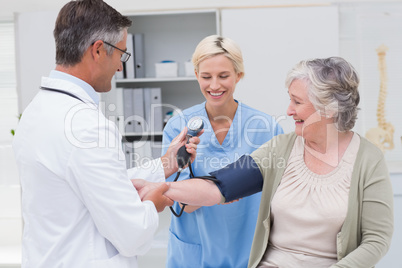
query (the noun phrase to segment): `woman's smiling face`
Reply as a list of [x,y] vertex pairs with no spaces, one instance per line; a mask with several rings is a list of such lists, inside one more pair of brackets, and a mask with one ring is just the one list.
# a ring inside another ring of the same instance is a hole
[[199,65],[198,71],[196,74],[197,79],[199,83],[201,91],[204,96],[206,100],[208,105],[213,106],[222,106],[228,103],[233,102],[233,96],[237,82],[241,79],[241,75],[236,73],[232,62],[227,57],[222,54],[205,59]]
[[316,135],[320,133],[325,133],[328,123],[325,117],[322,117],[319,112],[315,109],[308,96],[308,83],[303,80],[298,79],[293,81],[289,87],[288,91],[290,99],[290,103],[287,110],[287,115],[292,116],[295,121],[295,133],[300,136],[308,140],[313,138]]

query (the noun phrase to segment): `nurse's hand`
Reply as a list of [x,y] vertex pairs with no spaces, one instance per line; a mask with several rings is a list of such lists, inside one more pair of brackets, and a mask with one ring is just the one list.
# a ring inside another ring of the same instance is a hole
[[186,136],[187,132],[187,127],[185,127],[180,134],[173,139],[166,153],[161,158],[164,169],[165,174],[165,178],[167,178],[178,171],[177,157],[177,153],[180,147],[184,146],[185,144],[187,152],[191,154],[191,162],[195,161],[197,146],[200,142],[199,136],[205,131],[201,130],[198,135],[189,139],[189,143],[186,144],[187,140]]

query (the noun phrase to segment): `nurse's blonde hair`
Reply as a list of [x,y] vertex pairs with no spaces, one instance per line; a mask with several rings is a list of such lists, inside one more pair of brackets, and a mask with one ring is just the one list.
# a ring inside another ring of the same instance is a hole
[[244,70],[243,59],[241,51],[239,46],[231,39],[227,38],[217,35],[212,35],[204,38],[197,46],[193,54],[192,58],[192,62],[194,66],[194,70],[198,73],[199,69],[199,65],[203,60],[219,55],[223,55],[229,59],[233,64],[234,69],[236,74],[240,74],[240,78],[244,78]]

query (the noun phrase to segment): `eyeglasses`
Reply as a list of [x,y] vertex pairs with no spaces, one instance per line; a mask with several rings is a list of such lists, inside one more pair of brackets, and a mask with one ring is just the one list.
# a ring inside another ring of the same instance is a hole
[[121,62],[127,62],[129,59],[131,55],[131,53],[125,51],[105,41],[102,41],[106,44],[124,53],[121,56]]

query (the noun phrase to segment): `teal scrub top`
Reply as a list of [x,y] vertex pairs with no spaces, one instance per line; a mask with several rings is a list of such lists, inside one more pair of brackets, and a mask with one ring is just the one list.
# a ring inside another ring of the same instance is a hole
[[[256,193],[231,204],[208,207],[202,207],[192,213],[185,213],[179,218],[172,215],[169,236],[167,259],[167,267],[171,268],[190,267],[198,268],[205,267],[247,267],[252,242],[262,193]],[[200,138],[201,142],[197,147],[197,156],[192,165],[194,176],[200,176],[207,175],[211,172],[221,168],[235,161],[243,155],[248,155],[274,136],[284,133],[282,129],[273,117],[239,102],[236,113],[230,128],[222,144],[219,144],[209,121],[204,102],[187,109],[169,120],[163,131],[163,147],[162,154],[164,154],[173,138],[177,136],[191,118],[198,115],[204,122],[204,133]],[[185,168],[178,180],[189,179],[189,171]],[[174,207],[175,211],[180,212],[180,206],[175,202]],[[166,180],[171,181],[177,176],[174,174]],[[244,178],[246,184],[247,178]]]

